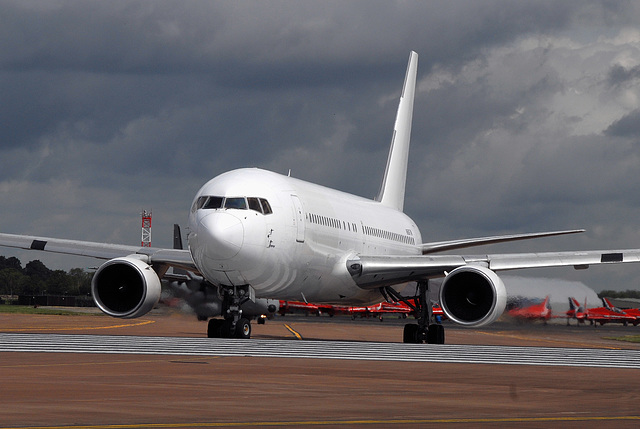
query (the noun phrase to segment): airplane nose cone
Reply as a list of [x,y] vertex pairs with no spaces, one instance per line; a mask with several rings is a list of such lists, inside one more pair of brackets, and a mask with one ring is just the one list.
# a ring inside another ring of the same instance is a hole
[[216,260],[226,260],[231,258],[238,254],[243,244],[244,238],[244,229],[241,220],[231,214],[222,212],[218,212],[209,214],[201,219],[198,226],[198,242],[203,246],[204,256],[209,259]]

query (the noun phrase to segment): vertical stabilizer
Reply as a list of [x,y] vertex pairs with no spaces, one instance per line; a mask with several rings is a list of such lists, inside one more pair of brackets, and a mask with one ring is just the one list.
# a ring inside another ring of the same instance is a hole
[[377,199],[383,204],[401,211],[403,210],[411,129],[418,60],[418,53],[411,51],[404,83],[396,117],[387,164],[380,193]]

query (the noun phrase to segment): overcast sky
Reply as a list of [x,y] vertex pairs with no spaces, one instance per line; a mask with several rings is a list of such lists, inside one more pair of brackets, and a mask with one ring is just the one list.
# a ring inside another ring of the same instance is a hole
[[[232,168],[252,166],[270,169],[367,197],[377,195],[410,49],[420,54],[405,210],[419,224],[425,241],[572,228],[587,228],[586,234],[474,249],[465,253],[521,251],[640,248],[640,5],[634,1],[301,1],[40,1],[0,1],[0,231],[4,232],[139,245],[142,209],[153,210],[153,246],[170,247],[173,222],[184,226],[194,193],[209,179]],[[584,282],[595,290],[640,288],[640,265],[583,270],[553,269],[543,274]],[[0,255],[41,260],[54,269],[96,265],[92,260],[2,249]]]

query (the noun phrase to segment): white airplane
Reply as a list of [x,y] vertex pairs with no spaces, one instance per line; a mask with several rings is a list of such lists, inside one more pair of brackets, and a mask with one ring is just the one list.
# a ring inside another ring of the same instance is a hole
[[8,234],[0,234],[0,245],[35,250],[87,256],[108,260],[95,272],[92,283],[93,300],[102,311],[114,317],[131,318],[142,316],[153,308],[160,295],[160,280],[170,267],[182,268],[201,276],[204,287],[219,296],[223,318],[209,320],[208,337],[250,338],[251,323],[242,313],[241,304],[265,298],[345,305],[368,305],[387,299],[406,301],[396,290],[411,283],[416,285],[415,323],[405,324],[402,341],[412,343],[445,343],[443,326],[432,322],[431,307],[427,294],[430,279],[441,279],[440,304],[448,319],[464,326],[482,326],[492,322],[505,311],[506,289],[496,271],[538,267],[571,266],[582,268],[597,264],[640,262],[640,250],[592,251],[464,256],[437,253],[486,244],[581,232],[577,230],[500,236],[425,243],[415,222],[403,212],[413,104],[416,82],[418,54],[411,52],[394,128],[389,155],[379,196],[373,201],[283,175],[255,168],[239,169],[222,174],[207,182],[195,195],[188,219],[188,250],[140,247]]

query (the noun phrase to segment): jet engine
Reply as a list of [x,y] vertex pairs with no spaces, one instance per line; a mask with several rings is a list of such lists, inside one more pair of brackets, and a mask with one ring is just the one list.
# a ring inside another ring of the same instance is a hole
[[483,267],[470,265],[456,268],[447,275],[443,281],[440,291],[440,303],[444,312],[449,319],[459,324],[470,327],[487,325],[496,320],[505,310],[507,294],[504,284],[495,272]]
[[134,318],[139,317],[149,312],[159,300],[161,292],[161,283],[156,273],[147,263],[132,257],[123,257],[110,260],[102,265],[96,272],[93,277],[91,289],[94,302],[103,312],[113,317],[128,318]]

